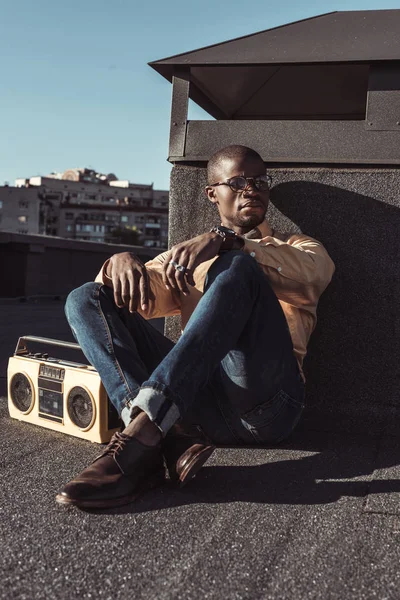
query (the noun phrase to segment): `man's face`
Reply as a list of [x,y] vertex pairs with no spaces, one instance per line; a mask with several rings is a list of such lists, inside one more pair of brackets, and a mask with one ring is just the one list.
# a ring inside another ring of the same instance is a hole
[[[263,191],[258,191],[252,183],[244,190],[234,192],[228,185],[212,186],[206,186],[206,192],[211,202],[217,205],[220,215],[222,225],[234,229],[239,233],[245,233],[258,226],[265,218],[269,200],[269,190]],[[237,158],[233,159],[227,159],[222,162],[218,174],[218,180],[211,183],[223,182],[230,178],[238,176],[251,177],[255,177],[266,174],[266,169],[264,164],[261,160],[253,158]]]

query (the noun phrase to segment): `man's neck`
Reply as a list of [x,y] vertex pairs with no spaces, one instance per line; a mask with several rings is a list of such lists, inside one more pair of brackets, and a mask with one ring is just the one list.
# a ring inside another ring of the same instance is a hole
[[221,224],[232,229],[239,235],[244,237],[248,239],[260,239],[268,236],[272,236],[274,232],[273,228],[270,225],[267,220],[263,220],[257,227],[251,229],[244,227],[232,226],[228,224],[222,223]]

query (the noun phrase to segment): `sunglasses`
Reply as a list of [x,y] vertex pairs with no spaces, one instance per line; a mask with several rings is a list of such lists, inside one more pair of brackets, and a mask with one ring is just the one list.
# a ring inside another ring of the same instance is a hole
[[237,192],[245,190],[251,186],[260,191],[265,191],[269,190],[272,184],[272,180],[271,176],[267,175],[260,175],[262,176],[252,177],[236,176],[229,179],[223,182],[219,182],[212,184],[208,184],[212,187],[216,186],[225,185],[229,186],[232,191]]

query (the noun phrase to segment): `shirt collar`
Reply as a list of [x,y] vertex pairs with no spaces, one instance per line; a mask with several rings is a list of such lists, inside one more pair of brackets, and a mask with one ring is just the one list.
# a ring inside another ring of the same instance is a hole
[[259,230],[261,234],[261,238],[263,238],[269,236],[273,236],[274,232],[274,230],[270,225],[267,220],[264,220],[258,227]]

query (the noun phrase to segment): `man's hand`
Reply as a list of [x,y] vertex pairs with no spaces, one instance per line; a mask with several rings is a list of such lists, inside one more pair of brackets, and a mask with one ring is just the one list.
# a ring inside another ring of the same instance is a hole
[[[187,284],[194,286],[193,272],[200,263],[205,262],[213,258],[217,255],[222,243],[222,237],[215,233],[205,233],[192,239],[173,246],[167,255],[162,271],[163,282],[168,289],[177,289],[185,295],[189,295],[189,290]],[[170,264],[171,261],[185,268],[181,270]]]
[[136,312],[140,302],[141,310],[147,311],[149,304],[149,298],[154,299],[149,283],[149,277],[145,266],[140,259],[136,257],[130,252],[123,252],[112,256],[107,267],[107,275],[112,281],[114,292],[115,303],[119,308],[128,307],[130,312]]

